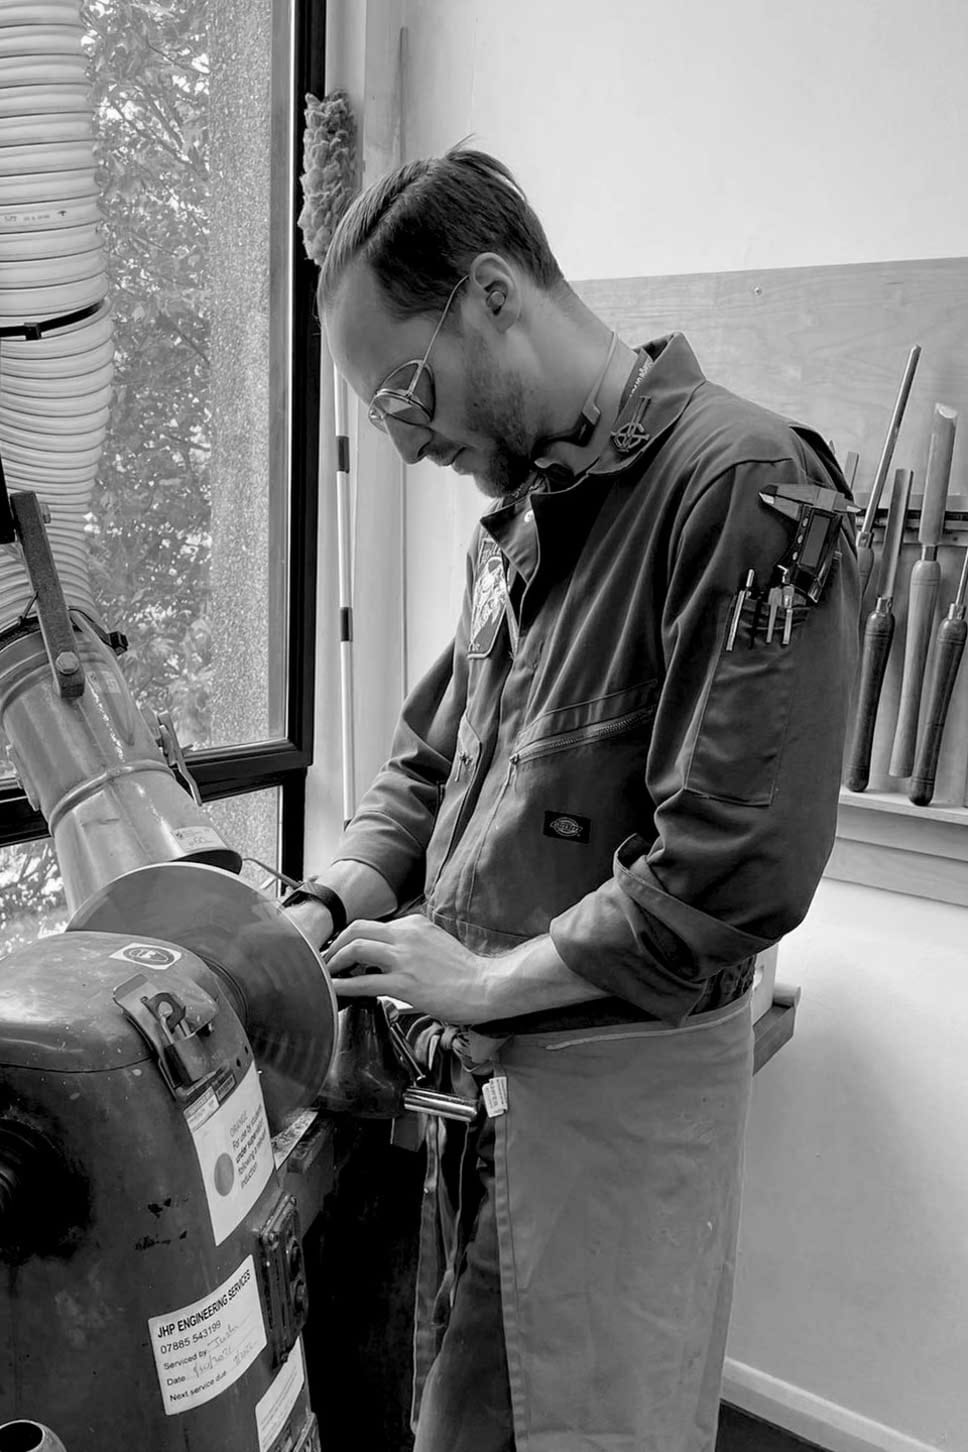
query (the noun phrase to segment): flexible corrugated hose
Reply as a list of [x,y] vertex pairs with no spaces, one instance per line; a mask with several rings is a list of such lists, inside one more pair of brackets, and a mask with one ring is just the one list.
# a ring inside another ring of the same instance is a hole
[[[114,350],[93,143],[93,99],[82,41],[84,33],[78,0],[0,0],[0,452],[8,490],[33,490],[49,507],[48,535],[68,606],[98,618],[91,594],[85,524],[109,415]],[[30,610],[33,592],[17,545],[0,545],[0,634]],[[86,314],[76,321],[57,323],[77,312]]]

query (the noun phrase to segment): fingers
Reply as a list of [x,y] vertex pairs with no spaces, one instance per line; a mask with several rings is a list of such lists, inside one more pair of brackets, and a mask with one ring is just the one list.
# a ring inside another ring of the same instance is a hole
[[356,919],[345,928],[330,946],[330,952],[337,950],[349,943],[362,939],[371,941],[388,943],[394,941],[398,935],[400,920],[388,922],[377,920]]
[[[386,972],[392,965],[392,961],[387,958],[385,949],[400,948],[412,932],[414,924],[426,924],[419,914],[389,921],[359,919],[353,922],[338,936],[323,955],[323,960],[331,973],[344,972],[350,967],[359,964],[377,967]],[[398,951],[395,962],[401,961]]]
[[408,1003],[409,1001],[404,995],[402,980],[396,974],[382,974],[378,973],[353,978],[339,977],[334,980],[333,986],[340,1001],[356,998],[392,997]]
[[[414,935],[430,927],[421,914],[386,921],[356,920],[345,929],[323,955],[323,960],[340,1000],[355,998],[392,997],[411,1004],[416,987],[411,971],[414,948]],[[359,966],[373,971],[352,977],[344,976]]]
[[392,971],[399,963],[399,954],[394,945],[361,938],[339,946],[341,939],[324,954],[323,960],[331,976],[336,977],[358,966],[377,970],[376,976]]

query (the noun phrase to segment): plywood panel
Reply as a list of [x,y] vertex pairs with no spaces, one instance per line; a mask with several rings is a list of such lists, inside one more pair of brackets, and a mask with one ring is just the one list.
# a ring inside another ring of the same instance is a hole
[[[859,503],[866,502],[884,441],[900,379],[911,347],[918,342],[923,350],[893,463],[915,470],[914,499],[897,584],[895,641],[884,687],[871,762],[871,789],[906,800],[906,784],[888,775],[903,658],[907,587],[912,565],[919,555],[916,527],[934,405],[942,401],[960,413],[953,463],[951,508],[945,542],[939,556],[944,570],[938,618],[954,594],[968,536],[968,258],[590,281],[575,284],[580,295],[631,344],[674,330],[685,331],[708,377],[775,410],[810,424],[830,440],[842,460],[851,449],[861,456],[854,489]],[[968,768],[968,664],[959,676],[939,768],[934,806],[964,806]]]
[[[633,344],[675,329],[686,332],[709,378],[767,406],[810,423],[833,443],[841,459],[852,449],[861,455],[857,486],[863,494],[874,473],[900,379],[911,346],[920,342],[923,351],[895,458],[896,464],[923,470],[934,401],[968,410],[968,259],[956,259],[687,275],[580,282],[575,288],[594,310]],[[968,443],[963,430],[955,451],[955,477],[965,478]]]

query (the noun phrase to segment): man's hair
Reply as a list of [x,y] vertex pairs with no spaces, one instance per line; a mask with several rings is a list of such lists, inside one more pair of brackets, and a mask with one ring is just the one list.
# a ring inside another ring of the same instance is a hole
[[451,291],[479,253],[492,251],[520,265],[539,286],[550,292],[564,281],[537,216],[506,165],[486,153],[457,146],[441,157],[411,161],[374,183],[351,204],[338,225],[321,268],[318,291],[320,312],[331,302],[348,266],[359,257],[372,269],[394,314],[401,317],[442,309]]

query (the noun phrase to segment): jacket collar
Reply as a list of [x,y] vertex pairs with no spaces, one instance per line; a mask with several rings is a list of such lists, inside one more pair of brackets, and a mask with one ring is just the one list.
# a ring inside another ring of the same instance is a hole
[[588,472],[599,477],[623,472],[634,462],[640,464],[644,454],[654,451],[659,441],[678,420],[698,388],[706,381],[693,351],[682,333],[675,332],[648,342],[640,348],[652,361],[623,405],[613,427],[605,450]]
[[588,470],[577,476],[552,460],[537,463],[526,506],[519,500],[502,504],[482,517],[482,527],[502,548],[511,545],[524,507],[533,509],[542,558],[554,558],[558,568],[567,568],[578,553],[603,499],[602,484],[634,470],[639,475],[647,456],[658,450],[661,440],[679,419],[698,388],[706,381],[691,347],[682,333],[673,333],[648,342],[642,349],[652,361],[623,404],[603,453]]

